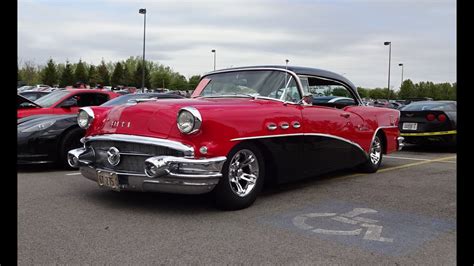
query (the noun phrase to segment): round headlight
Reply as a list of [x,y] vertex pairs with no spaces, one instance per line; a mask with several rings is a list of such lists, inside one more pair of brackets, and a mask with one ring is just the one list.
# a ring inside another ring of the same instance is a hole
[[94,118],[93,113],[91,109],[86,109],[84,108],[79,111],[77,118],[77,122],[80,127],[84,129],[87,129],[91,124]]
[[177,119],[177,124],[178,128],[182,133],[186,134],[190,134],[198,131],[200,128],[202,121],[201,115],[197,109],[193,107],[184,107],[179,111]]

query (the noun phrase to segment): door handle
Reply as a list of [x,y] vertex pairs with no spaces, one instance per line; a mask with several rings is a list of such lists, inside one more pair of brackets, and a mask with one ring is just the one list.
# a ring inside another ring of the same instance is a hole
[[350,116],[350,114],[348,113],[343,113],[339,115],[345,118],[349,118]]

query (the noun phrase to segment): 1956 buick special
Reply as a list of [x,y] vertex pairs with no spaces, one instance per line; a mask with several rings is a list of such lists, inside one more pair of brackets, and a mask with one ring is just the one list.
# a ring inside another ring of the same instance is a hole
[[[403,139],[399,135],[398,123],[400,114],[398,110],[368,107],[363,104],[354,85],[347,79],[335,73],[315,68],[275,66],[253,66],[227,69],[211,72],[203,76],[190,99],[177,99],[137,102],[112,108],[94,107],[83,107],[78,115],[78,124],[88,131],[82,141],[85,147],[69,151],[68,159],[71,166],[80,168],[82,175],[104,187],[115,190],[158,191],[162,192],[196,194],[213,192],[217,206],[226,209],[239,209],[247,207],[254,202],[264,182],[286,182],[317,175],[344,168],[357,167],[364,172],[376,172],[380,165],[383,155],[401,149]],[[346,101],[330,101],[334,96],[350,98]]]

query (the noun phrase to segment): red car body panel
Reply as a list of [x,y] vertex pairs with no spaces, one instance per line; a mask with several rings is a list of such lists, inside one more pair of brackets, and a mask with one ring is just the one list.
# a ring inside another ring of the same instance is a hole
[[[118,134],[134,135],[168,139],[178,141],[193,147],[197,156],[209,157],[226,156],[232,147],[240,142],[239,138],[249,138],[262,136],[299,135],[318,133],[344,138],[360,146],[365,152],[369,151],[371,141],[377,129],[381,129],[385,133],[387,140],[387,153],[397,150],[397,146],[399,111],[391,109],[360,106],[352,106],[341,109],[319,106],[303,106],[262,99],[234,98],[198,98],[196,99],[180,99],[160,100],[159,103],[154,102],[142,103],[130,106],[123,105],[108,109],[97,107],[92,107],[96,116],[93,126],[87,130],[87,135]],[[187,135],[180,132],[176,125],[176,117],[180,108],[192,105],[200,111],[203,121],[201,129],[197,134]],[[299,122],[302,127],[283,129],[279,127],[273,131],[266,129],[269,123],[281,124]],[[200,154],[199,149],[202,145],[208,147],[208,154]],[[343,115],[350,114],[346,119]]]
[[36,108],[21,109],[17,111],[17,117],[18,119],[29,116],[34,115],[55,114],[59,115],[64,114],[72,114],[77,113],[80,107],[73,107],[65,108],[59,107],[63,101],[75,95],[86,93],[97,93],[104,94],[109,96],[109,100],[114,98],[120,96],[120,94],[108,91],[91,89],[67,89],[67,91],[71,92],[60,99],[50,107]]

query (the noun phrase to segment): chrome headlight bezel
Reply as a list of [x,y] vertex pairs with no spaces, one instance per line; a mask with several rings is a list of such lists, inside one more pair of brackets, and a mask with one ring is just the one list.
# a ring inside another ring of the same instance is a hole
[[[187,135],[195,133],[199,131],[201,127],[202,123],[202,117],[200,113],[196,108],[192,107],[188,106],[190,107],[184,107],[179,110],[178,113],[176,123],[177,121],[177,126],[180,132]],[[188,122],[188,125],[184,124]]]
[[77,122],[80,128],[86,129],[89,128],[93,121],[95,116],[93,110],[89,107],[84,107],[79,109],[79,112],[77,116]]

